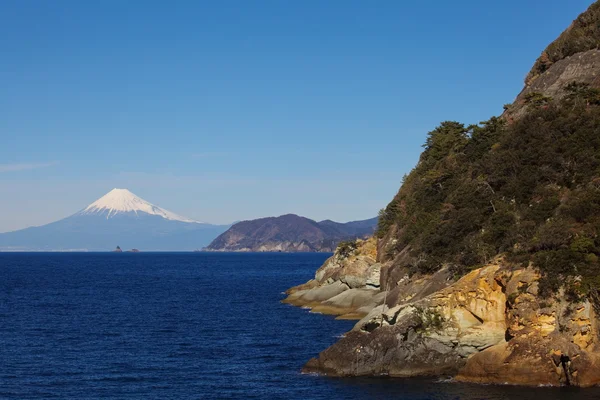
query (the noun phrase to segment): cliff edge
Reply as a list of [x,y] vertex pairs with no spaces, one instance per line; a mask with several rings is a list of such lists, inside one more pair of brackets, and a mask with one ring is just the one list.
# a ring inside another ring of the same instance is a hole
[[524,89],[502,115],[473,126],[448,120],[429,133],[417,166],[404,179],[400,190],[380,214],[375,239],[342,246],[318,271],[314,279],[289,291],[286,302],[360,319],[349,334],[308,362],[303,371],[338,376],[451,376],[460,381],[528,385],[565,385],[588,386],[600,384],[599,318],[600,302],[600,95],[600,34],[600,2],[596,2],[544,51],[528,75]]

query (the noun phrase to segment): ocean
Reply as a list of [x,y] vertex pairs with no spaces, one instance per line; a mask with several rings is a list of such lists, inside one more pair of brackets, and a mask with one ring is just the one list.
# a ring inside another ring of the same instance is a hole
[[338,320],[280,303],[284,290],[311,278],[329,254],[124,253],[0,253],[0,399],[355,399],[447,399],[534,400],[600,399],[600,388],[526,388],[510,386],[484,386],[454,383],[443,379],[330,378],[299,373],[303,364],[335,341],[353,326],[354,322]]

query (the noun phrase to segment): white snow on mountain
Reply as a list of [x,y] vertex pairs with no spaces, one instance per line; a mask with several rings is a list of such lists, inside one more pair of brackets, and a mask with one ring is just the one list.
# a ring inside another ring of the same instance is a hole
[[132,212],[136,214],[143,213],[154,215],[170,220],[191,223],[200,223],[200,222],[181,216],[150,203],[142,199],[126,189],[119,189],[115,188],[105,195],[88,206],[77,214],[82,215],[106,214],[107,219],[111,218],[121,213],[128,213]]

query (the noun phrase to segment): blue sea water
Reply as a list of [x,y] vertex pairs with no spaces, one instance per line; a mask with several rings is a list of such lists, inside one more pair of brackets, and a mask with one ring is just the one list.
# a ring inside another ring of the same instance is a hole
[[530,388],[468,385],[428,379],[340,379],[301,374],[300,369],[306,361],[331,344],[354,324],[349,321],[339,321],[280,303],[284,289],[310,279],[328,255],[321,254],[122,253],[0,253],[0,399],[79,399],[96,398],[129,399],[446,399],[553,399],[600,399],[600,389],[550,388]]

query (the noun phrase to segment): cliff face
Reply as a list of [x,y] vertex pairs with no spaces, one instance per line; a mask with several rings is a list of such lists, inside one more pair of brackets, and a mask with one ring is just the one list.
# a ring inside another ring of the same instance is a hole
[[[378,261],[385,265],[383,272],[386,285],[393,288],[403,275],[416,273],[430,275],[446,265],[457,278],[504,252],[517,264],[532,262],[541,272],[542,293],[546,294],[559,288],[558,276],[573,277],[581,274],[583,284],[579,285],[567,278],[572,289],[583,295],[599,291],[594,279],[600,272],[600,139],[597,133],[600,122],[600,50],[594,49],[600,41],[600,2],[596,2],[558,39],[545,50],[529,75],[526,86],[502,117],[494,117],[474,127],[447,120],[429,134],[418,164],[405,178],[402,187],[380,216],[378,231]],[[551,54],[550,61],[543,63],[544,55]]]
[[393,306],[360,321],[352,332],[307,364],[304,370],[339,376],[382,375],[401,377],[424,375],[456,375],[457,380],[482,383],[508,383],[530,385],[560,385],[565,384],[588,386],[600,384],[597,320],[592,306],[588,301],[578,302],[567,301],[563,292],[547,302],[538,298],[538,274],[531,268],[512,270],[499,262],[471,272],[454,284],[417,301]]
[[[491,119],[478,126],[466,126],[456,122],[444,122],[429,135],[418,165],[405,179],[397,195],[380,215],[379,225],[368,262],[363,258],[361,242],[352,253],[341,249],[319,269],[314,280],[290,290],[287,303],[312,306],[315,312],[325,305],[336,305],[342,295],[349,298],[352,290],[371,290],[369,299],[350,309],[328,308],[333,313],[362,318],[346,336],[306,364],[304,371],[338,376],[383,375],[401,377],[424,375],[449,375],[464,382],[588,386],[600,384],[599,320],[596,315],[600,307],[600,141],[600,52],[595,49],[600,41],[600,2],[596,3],[544,51],[526,81],[526,87],[502,117]],[[380,286],[369,284],[377,270]]]
[[342,318],[363,318],[341,340],[307,363],[302,371],[337,376],[385,376],[398,377],[450,375],[463,382],[556,386],[563,385],[592,386],[600,383],[600,368],[599,328],[594,305],[588,300],[575,301],[563,290],[548,299],[539,296],[539,274],[533,267],[513,268],[501,258],[453,282],[445,268],[430,276],[412,277],[405,276],[394,293],[379,290],[372,282],[380,273],[382,265],[375,262],[373,256],[374,239],[358,242],[355,250],[350,253],[342,253],[340,248],[317,272],[313,280],[288,290],[287,303],[311,308],[315,312],[338,315]]
[[525,80],[526,87],[530,86],[534,81],[553,66],[557,62],[567,58],[575,54],[589,51],[600,47],[600,26],[597,24],[600,19],[600,4],[596,1],[583,13],[554,41],[545,49],[535,63]]
[[283,302],[298,306],[309,307],[314,312],[337,315],[345,319],[359,319],[366,315],[375,307],[382,303],[385,293],[380,293],[380,271],[381,265],[375,262],[376,254],[376,245],[374,237],[365,241],[359,240],[353,243],[338,247],[333,255],[317,271],[314,279],[306,283],[292,288],[287,291],[288,296]]
[[292,252],[333,252],[340,241],[368,236],[372,234],[377,222],[376,218],[363,221],[357,221],[345,223],[339,223],[327,220],[319,222],[292,214],[276,217],[272,217],[240,222],[234,225],[228,230],[216,238],[205,250],[215,251]]
[[588,51],[577,53],[568,57],[556,61],[543,72],[533,75],[529,74],[526,85],[513,104],[507,110],[504,116],[510,120],[517,119],[525,115],[527,108],[527,102],[528,96],[538,93],[555,100],[563,99],[568,93],[565,89],[571,82],[577,82],[589,85],[591,87],[600,87],[600,50],[593,49]]

